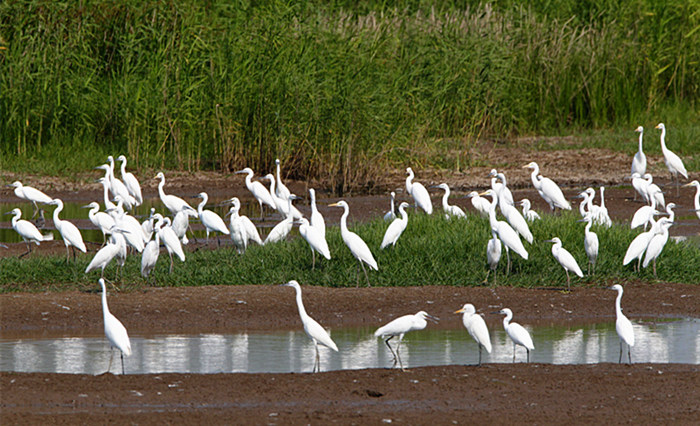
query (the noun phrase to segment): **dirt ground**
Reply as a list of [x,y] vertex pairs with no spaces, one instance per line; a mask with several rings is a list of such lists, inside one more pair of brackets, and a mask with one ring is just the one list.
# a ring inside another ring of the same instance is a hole
[[[550,423],[575,423],[700,424],[700,365],[638,364],[631,366],[604,363],[591,365],[500,364],[414,368],[407,371],[380,369],[326,372],[315,374],[167,374],[112,376],[0,373],[0,424],[155,423],[351,424]],[[491,328],[501,327],[501,317],[489,313],[505,306],[513,309],[519,322],[528,324],[612,321],[616,293],[606,289],[610,282],[568,293],[539,289],[436,287],[378,288],[303,288],[307,312],[327,327],[378,326],[397,316],[424,310],[443,319],[438,327],[454,328],[460,317],[451,313],[467,302],[473,303]],[[242,330],[302,329],[291,289],[272,285],[181,288],[152,288],[126,293],[109,292],[110,309],[132,333],[171,333],[230,332]],[[639,206],[625,177],[632,156],[598,149],[531,153],[526,147],[475,146],[473,154],[484,164],[494,164],[507,175],[516,199],[527,196],[542,213],[548,208],[531,187],[528,172],[520,167],[531,160],[540,162],[541,173],[559,182],[568,199],[588,186],[609,185],[605,200],[613,220],[627,221]],[[0,294],[0,335],[5,338],[100,333],[103,328],[99,292],[61,292]],[[633,282],[625,284],[624,310],[632,320],[659,317],[700,317],[700,287],[680,284]],[[207,173],[167,173],[166,192],[193,197],[205,187],[212,198],[250,198],[239,175]],[[2,184],[20,179],[66,201],[86,202],[101,199],[101,188],[92,182],[97,174],[86,174],[68,181],[55,178],[20,176],[0,171]],[[396,190],[403,200],[403,171],[394,171],[379,181],[369,194],[352,194],[351,219],[364,220],[388,209],[387,191]],[[453,202],[470,208],[468,200],[458,198],[473,189],[487,188],[489,166],[457,173],[417,170],[417,179],[427,186],[445,181],[456,190]],[[327,223],[337,224],[341,211],[325,206],[338,198],[319,183],[287,182],[296,194],[306,194],[309,186],[319,188],[319,202]],[[671,231],[672,235],[700,235],[700,220],[683,219]],[[669,181],[660,157],[649,157],[650,167],[663,189]],[[670,187],[666,199],[691,208],[693,191],[685,187],[678,198]],[[62,242],[41,245],[36,256],[65,251]],[[0,251],[0,257],[17,255],[24,250],[23,244],[14,244]],[[156,196],[156,181],[143,179],[145,197]],[[17,201],[9,189],[0,193],[3,208]],[[439,193],[433,193],[433,204],[439,205]],[[300,210],[308,212],[307,202],[301,202]],[[86,220],[77,226],[90,228]]]

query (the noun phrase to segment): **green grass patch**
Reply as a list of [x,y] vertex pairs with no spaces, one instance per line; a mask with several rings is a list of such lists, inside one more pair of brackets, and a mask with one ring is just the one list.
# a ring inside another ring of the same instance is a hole
[[[358,264],[342,241],[338,227],[329,227],[327,235],[332,258],[329,262],[317,256],[315,270],[311,270],[311,252],[306,242],[300,236],[269,246],[251,246],[243,256],[228,248],[188,252],[185,264],[176,260],[173,274],[168,274],[169,260],[164,249],[149,282],[140,276],[140,256],[129,256],[116,283],[123,289],[136,289],[152,285],[166,287],[214,285],[276,284],[295,279],[304,284],[337,287],[356,286]],[[420,286],[431,285],[480,286],[486,275],[486,243],[491,236],[488,221],[470,214],[467,220],[446,220],[439,215],[410,214],[408,227],[394,248],[378,250],[387,224],[380,219],[351,228],[366,241],[377,259],[379,270],[369,272],[371,286]],[[504,271],[506,260],[504,251],[498,270],[498,285],[560,288],[567,284],[564,271],[551,254],[551,244],[543,241],[557,236],[574,256],[584,272],[588,266],[583,244],[584,226],[573,212],[558,216],[547,216],[545,220],[535,222],[531,227],[536,242],[525,246],[530,255],[527,261],[512,253],[512,271],[506,279]],[[92,253],[66,265],[64,256],[49,257],[0,258],[0,292],[60,290],[92,288],[100,272],[82,273],[91,259]],[[650,267],[634,273],[631,265],[623,268],[622,259],[629,244],[638,233],[616,223],[612,228],[594,227],[601,243],[596,275],[580,279],[572,275],[572,286],[638,279],[656,283]],[[658,281],[700,284],[700,248],[689,243],[669,241],[657,262]],[[108,279],[115,278],[115,265],[111,264],[105,272]],[[360,270],[359,285],[365,286],[364,276]]]

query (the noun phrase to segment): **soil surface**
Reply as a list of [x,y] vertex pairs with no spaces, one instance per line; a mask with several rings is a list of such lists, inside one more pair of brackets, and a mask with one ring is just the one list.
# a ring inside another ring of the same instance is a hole
[[[75,423],[166,423],[343,424],[558,423],[700,424],[700,365],[659,364],[622,365],[603,363],[592,365],[499,364],[416,368],[407,370],[383,369],[340,371],[311,374],[175,374],[100,376],[0,372],[0,424]],[[601,322],[613,320],[615,292],[605,289],[611,281],[597,287],[577,288],[572,294],[540,289],[437,287],[379,288],[303,288],[307,312],[327,327],[378,326],[398,316],[424,310],[443,319],[437,327],[454,328],[461,318],[451,313],[467,302],[475,304],[490,328],[501,327],[501,316],[490,313],[506,306],[514,311],[516,320],[524,324]],[[229,332],[245,330],[302,329],[291,288],[271,286],[152,288],[126,293],[109,292],[110,308],[132,334]],[[626,180],[632,155],[597,149],[533,152],[525,141],[521,144],[479,144],[469,153],[478,164],[492,164],[505,173],[516,200],[527,196],[539,213],[549,210],[531,186],[528,171],[521,168],[527,161],[539,161],[542,174],[556,180],[570,199],[588,186],[613,186],[606,191],[606,204],[614,221],[627,222],[642,202],[633,200],[634,192]],[[7,338],[101,333],[103,328],[99,292],[61,292],[0,294],[0,336]],[[623,308],[631,320],[659,317],[700,317],[700,287],[682,284],[626,282]],[[241,175],[167,172],[166,192],[192,198],[205,187],[212,199],[222,200],[234,196],[251,201]],[[86,202],[102,199],[101,187],[94,183],[97,171],[67,179],[16,175],[0,171],[0,182],[9,183],[18,179],[65,201]],[[403,171],[395,171],[379,178],[363,193],[351,194],[351,220],[366,220],[388,210],[388,192],[395,189],[399,200],[406,199]],[[471,209],[471,204],[460,196],[487,187],[489,167],[476,167],[461,172],[418,170],[416,179],[427,186],[446,181],[454,189],[452,203]],[[288,182],[293,192],[306,195],[308,187],[317,187],[320,209],[329,224],[337,224],[341,211],[325,205],[339,199],[320,182]],[[678,197],[670,186],[661,157],[649,156],[650,170],[668,198],[687,209],[692,206],[692,189],[683,187]],[[671,235],[700,235],[700,223],[685,212],[671,230]],[[142,179],[145,197],[156,197],[156,181],[145,178],[155,175],[155,171],[135,171]],[[61,240],[43,244],[32,256],[66,252]],[[10,190],[0,191],[3,212],[18,202]],[[15,256],[25,251],[25,245],[16,243],[0,251],[0,257]],[[75,223],[82,229],[92,228],[87,219]],[[257,225],[269,227],[279,219],[274,217]],[[431,190],[436,207],[442,192]],[[7,229],[9,216],[3,216],[0,226]],[[300,210],[308,213],[308,202],[300,202]],[[44,229],[54,229],[49,214]],[[546,141],[538,143],[538,149],[547,149]]]

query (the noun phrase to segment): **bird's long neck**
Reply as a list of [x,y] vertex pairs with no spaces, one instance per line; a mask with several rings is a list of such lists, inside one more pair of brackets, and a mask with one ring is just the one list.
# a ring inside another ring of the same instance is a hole
[[587,195],[586,195],[581,203],[580,202],[579,208],[581,216],[585,216],[586,214],[586,206],[588,202],[589,199]]
[[585,233],[588,234],[590,233],[591,228],[592,224],[592,220],[588,220],[586,225],[585,228]]
[[539,172],[539,167],[535,166],[533,169],[533,171],[531,173],[531,179],[533,183],[533,186],[537,187],[535,188],[539,187],[539,181],[537,178],[537,176]]
[[443,209],[447,209],[449,205],[448,202],[448,200],[450,193],[449,187],[448,189],[445,189],[444,196],[443,194],[442,201]]
[[638,149],[639,153],[643,153],[643,131],[641,131],[639,137],[638,143],[639,147]]
[[[288,209],[286,218],[284,219],[292,222],[293,218],[292,201],[292,197],[291,196],[287,198]],[[272,190],[271,193],[273,193]]]
[[399,206],[399,212],[401,215],[403,221],[407,221],[408,220],[408,216],[405,210],[405,205],[403,204]]
[[303,304],[301,291],[299,288],[295,288],[296,292],[296,301],[298,308],[301,319],[309,317],[308,316],[308,315]]
[[621,303],[621,299],[623,294],[623,290],[621,288],[619,291],[618,289],[618,294],[616,300],[616,314],[618,317],[622,315]]
[[512,313],[508,313],[503,320],[504,328],[507,328],[509,325],[510,321],[512,317]]
[[201,214],[203,210],[203,209],[206,204],[208,200],[208,196],[205,194],[204,194],[201,201],[198,206],[198,212]]
[[660,140],[661,148],[662,146],[662,151],[666,151],[667,149],[666,145],[665,144],[665,138],[666,130],[664,126],[661,130]]
[[106,181],[103,181],[103,195],[105,207],[106,209],[111,202],[109,199],[109,190]]
[[315,194],[314,192],[310,192],[310,203],[312,214],[313,215],[318,214],[318,210],[316,204]]
[[121,170],[122,178],[125,174],[126,176],[126,159],[123,159],[121,163]]
[[497,202],[497,198],[494,193],[494,195],[492,195],[492,200],[490,203],[489,212],[489,216],[490,224],[492,228],[493,229],[497,227],[496,210]]
[[605,208],[604,193],[605,188],[601,186],[600,191],[601,202],[600,204],[601,208]]
[[21,215],[21,212],[16,212],[18,213],[15,213],[11,221],[13,227],[15,227],[17,223],[20,219]]
[[276,166],[276,176],[277,180],[281,182],[280,171],[280,165],[279,162]]
[[53,219],[55,223],[60,223],[59,213],[63,210],[63,204],[61,203],[57,205],[53,212]]
[[411,193],[412,184],[413,186],[412,181],[414,177],[414,175],[412,171],[410,171],[406,179],[406,186],[407,192]]
[[161,198],[161,199],[165,198],[164,187],[165,181],[164,177],[162,178],[161,178],[158,188],[159,195]]
[[102,291],[102,296],[101,294],[103,313],[103,314],[106,319],[109,313],[109,310],[107,302],[106,289],[104,283],[101,283]]
[[341,222],[341,233],[346,233],[348,232],[347,223],[347,218],[349,214],[349,208],[345,205],[344,210],[344,211],[341,217],[340,224]]

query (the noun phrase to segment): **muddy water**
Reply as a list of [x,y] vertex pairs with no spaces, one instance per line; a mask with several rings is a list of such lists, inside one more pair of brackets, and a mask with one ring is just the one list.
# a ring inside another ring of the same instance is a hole
[[[314,361],[314,346],[302,330],[267,333],[177,335],[132,335],[131,340],[133,355],[125,359],[126,373],[135,374],[170,372],[191,373],[244,372],[305,372],[311,370]],[[45,372],[98,374],[106,371],[110,355],[109,346],[104,336],[80,337],[0,339],[0,371]],[[531,362],[560,364],[584,364],[619,361],[619,341],[613,322],[581,326],[554,326],[529,328],[536,348],[530,355]],[[638,323],[634,325],[636,342],[632,350],[632,362],[700,364],[700,319],[685,319]],[[478,348],[464,329],[432,330],[428,329],[406,335],[401,348],[401,356],[405,367],[429,366],[477,363]],[[336,370],[392,367],[392,355],[381,340],[373,336],[373,328],[332,330],[332,337],[339,348],[339,353],[320,347],[322,370]],[[493,349],[491,354],[483,352],[483,363],[511,363],[513,355],[513,344],[500,327],[490,332]],[[524,362],[526,355],[524,348],[517,347],[516,362]],[[118,354],[116,350],[111,372],[121,372]]]

